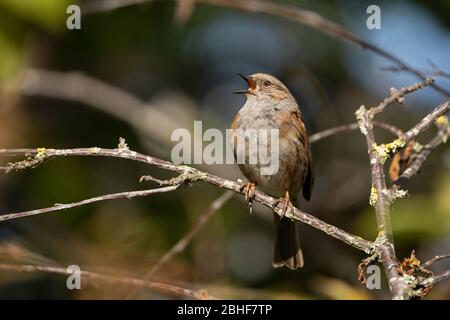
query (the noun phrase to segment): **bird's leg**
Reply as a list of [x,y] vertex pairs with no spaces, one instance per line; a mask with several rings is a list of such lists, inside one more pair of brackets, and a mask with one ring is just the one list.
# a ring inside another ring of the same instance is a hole
[[255,192],[256,184],[251,182],[246,182],[248,183],[244,183],[241,187],[241,191],[245,192],[244,193],[246,202],[249,208],[250,215],[252,212],[252,202],[254,198],[255,194]]
[[280,202],[283,202],[283,207],[281,217],[284,217],[287,212],[292,210],[293,206],[293,205],[290,199],[289,193],[290,192],[286,191],[285,196],[276,200],[273,205],[272,208],[274,211]]

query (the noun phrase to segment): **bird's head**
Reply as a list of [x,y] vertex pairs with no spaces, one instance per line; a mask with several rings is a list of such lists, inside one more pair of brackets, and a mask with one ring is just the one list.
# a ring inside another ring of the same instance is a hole
[[268,99],[281,100],[292,97],[291,93],[289,91],[285,85],[279,80],[273,76],[268,74],[262,73],[257,73],[250,76],[239,74],[248,84],[248,89],[244,90],[236,91],[233,93],[239,94],[243,94],[248,97],[255,96],[258,100],[263,99]]

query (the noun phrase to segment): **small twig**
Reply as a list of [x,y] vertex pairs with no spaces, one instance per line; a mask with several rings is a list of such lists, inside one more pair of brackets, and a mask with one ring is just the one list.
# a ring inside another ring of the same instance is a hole
[[[205,290],[195,291],[177,286],[159,282],[149,281],[136,278],[124,277],[103,274],[95,272],[80,270],[80,275],[86,279],[99,280],[108,283],[129,285],[146,288],[174,295],[192,299],[199,299],[203,300],[210,299],[217,299],[209,295]],[[0,269],[21,272],[42,272],[66,275],[71,275],[73,274],[66,269],[61,267],[33,265],[26,265],[6,264],[0,263]]]
[[443,144],[446,138],[446,133],[442,130],[438,130],[438,132],[426,145],[422,146],[420,151],[415,155],[415,158],[396,180],[394,182],[391,189],[398,189],[402,187],[415,175],[419,172],[422,166],[427,159],[436,148]]
[[430,287],[436,284],[441,281],[446,280],[444,279],[450,278],[450,270],[447,270],[447,271],[439,275],[436,275],[427,279],[420,284],[424,286],[425,287]]
[[[440,69],[439,69],[432,70],[423,70],[422,72],[423,74],[427,74],[434,77],[439,77],[446,78],[450,79],[450,73],[448,73]],[[406,68],[402,67],[396,67],[392,66],[390,67],[382,67],[379,69],[386,71],[395,72],[410,71]]]
[[62,204],[58,203],[53,206],[45,208],[15,213],[0,215],[0,222],[20,218],[32,216],[46,213],[60,211],[93,203],[103,201],[117,199],[130,199],[136,197],[142,197],[147,196],[153,194],[169,192],[174,191],[178,189],[180,185],[176,185],[172,186],[164,187],[161,188],[144,190],[123,192],[119,193],[110,194],[99,196],[87,199],[76,202],[66,204]]
[[400,138],[405,145],[410,141],[416,138],[418,135],[431,127],[439,117],[443,116],[450,108],[450,100],[448,100],[443,103],[437,107],[430,113],[426,116],[416,125],[411,129],[404,133]]
[[403,104],[404,100],[404,96],[408,94],[421,89],[432,84],[435,81],[431,78],[426,78],[424,81],[405,87],[398,90],[394,88],[390,88],[391,93],[389,97],[384,100],[380,104],[373,108],[373,114],[377,114],[383,111],[388,106],[394,103],[398,103]]
[[[346,124],[327,129],[314,134],[310,135],[309,139],[308,139],[310,143],[314,143],[325,138],[344,132],[358,130],[359,128],[358,123],[353,123],[349,124]],[[402,130],[394,126],[387,123],[375,121],[374,120],[373,125],[386,130],[394,134],[394,135],[399,136],[403,134]]]
[[448,259],[450,258],[450,252],[449,254],[439,255],[437,255],[431,259],[422,264],[421,263],[421,267],[426,268],[437,262],[441,260]]
[[[200,215],[192,228],[188,232],[185,236],[184,236],[174,245],[156,262],[143,279],[147,280],[151,279],[156,272],[164,265],[176,255],[180,253],[185,250],[188,245],[203,226],[225,203],[232,198],[233,192],[228,191],[224,193],[220,196]],[[139,293],[139,288],[135,288],[135,289],[127,294],[126,298],[130,298],[135,295]]]
[[444,71],[436,64],[430,59],[427,59],[428,62],[432,67],[435,71],[432,74],[432,75],[439,76],[450,79],[450,73]]

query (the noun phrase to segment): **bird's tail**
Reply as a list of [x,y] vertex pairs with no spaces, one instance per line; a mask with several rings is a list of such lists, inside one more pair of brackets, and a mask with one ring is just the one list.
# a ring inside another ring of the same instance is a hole
[[281,217],[274,212],[274,237],[273,260],[272,265],[275,267],[280,267],[285,266],[291,269],[303,268],[304,263],[303,256],[300,244],[297,224],[286,217]]

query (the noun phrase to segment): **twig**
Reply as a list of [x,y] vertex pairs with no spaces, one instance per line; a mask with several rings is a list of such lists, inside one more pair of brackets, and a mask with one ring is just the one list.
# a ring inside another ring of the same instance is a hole
[[437,255],[431,259],[422,264],[421,263],[421,267],[426,268],[437,262],[441,260],[448,259],[450,258],[450,252],[449,254],[439,255]]
[[431,127],[437,119],[446,113],[450,108],[450,100],[447,100],[422,119],[418,124],[411,129],[404,133],[400,138],[402,142],[406,144],[410,141],[414,139],[421,133]]
[[[177,286],[159,282],[149,281],[136,278],[124,277],[103,274],[95,272],[80,270],[80,276],[89,279],[102,281],[108,283],[130,285],[137,287],[147,288],[152,290],[156,290],[161,292],[192,299],[199,299],[203,300],[210,299],[216,299],[215,297],[211,296],[204,290],[195,291]],[[61,267],[50,266],[28,265],[5,264],[1,263],[0,265],[0,269],[21,272],[42,272],[66,275],[71,275],[73,274],[66,269]]]
[[[5,155],[11,155],[28,154],[33,155],[33,159],[29,159],[16,163],[10,163],[7,167],[7,171],[16,170],[21,170],[38,165],[49,159],[57,157],[76,156],[102,156],[119,158],[132,160],[149,164],[171,171],[178,172],[183,179],[190,182],[203,181],[237,193],[244,194],[241,183],[225,179],[191,167],[180,165],[176,165],[170,162],[146,155],[127,149],[107,149],[95,147],[93,148],[61,149],[47,149],[43,148],[33,149],[0,149],[0,156]],[[346,232],[334,226],[320,220],[315,217],[296,208],[294,208],[289,216],[293,219],[302,222],[322,231],[333,237],[367,253],[371,252],[373,243],[359,237]],[[276,199],[261,192],[256,191],[254,200],[272,209],[277,202],[279,204],[273,209],[278,215],[284,215],[283,204]],[[35,163],[36,158],[38,158],[37,163]]]
[[[358,130],[359,128],[358,123],[353,123],[349,124],[346,124],[327,129],[314,134],[310,135],[309,139],[308,139],[310,143],[314,143],[325,138],[344,132]],[[373,123],[374,126],[387,130],[397,136],[400,136],[404,133],[399,129],[394,126],[387,123],[375,121]]]
[[448,134],[446,131],[439,129],[437,134],[425,145],[421,149],[416,155],[415,158],[409,165],[402,173],[398,179],[392,185],[391,189],[398,189],[402,187],[415,175],[419,172],[422,166],[426,160],[437,147],[444,143],[447,138]]
[[450,270],[447,270],[447,271],[439,275],[433,276],[429,278],[422,282],[422,285],[425,287],[430,287],[436,284],[441,281],[446,280],[444,279],[450,278]]
[[[192,228],[188,232],[185,236],[184,236],[169,250],[156,262],[143,279],[147,280],[151,279],[156,272],[165,264],[177,254],[178,254],[185,250],[185,249],[194,237],[207,221],[233,196],[233,192],[227,191],[220,196],[200,215]],[[128,299],[135,295],[139,293],[139,288],[135,288],[135,289],[127,294],[126,298]]]
[[0,215],[0,222],[26,217],[47,213],[65,210],[76,207],[78,207],[96,202],[117,199],[130,199],[136,197],[141,197],[148,196],[152,194],[163,193],[177,190],[180,185],[175,185],[173,186],[163,187],[161,188],[144,190],[123,192],[119,193],[110,194],[99,196],[87,199],[76,202],[66,204],[62,204],[58,203],[53,206],[45,208],[15,213]]
[[[436,65],[433,62],[429,61],[434,70],[421,71],[425,74],[429,74],[430,76],[437,77],[441,77],[450,79],[450,73],[446,72],[442,70]],[[389,67],[382,67],[380,68],[381,70],[394,72],[409,71],[405,68],[392,66],[387,66]]]
[[403,104],[404,100],[404,96],[408,94],[421,89],[432,84],[435,81],[431,78],[426,78],[424,81],[405,87],[398,90],[394,88],[391,88],[391,95],[378,105],[373,108],[373,114],[377,114],[383,111],[388,106],[394,103],[398,103]]

